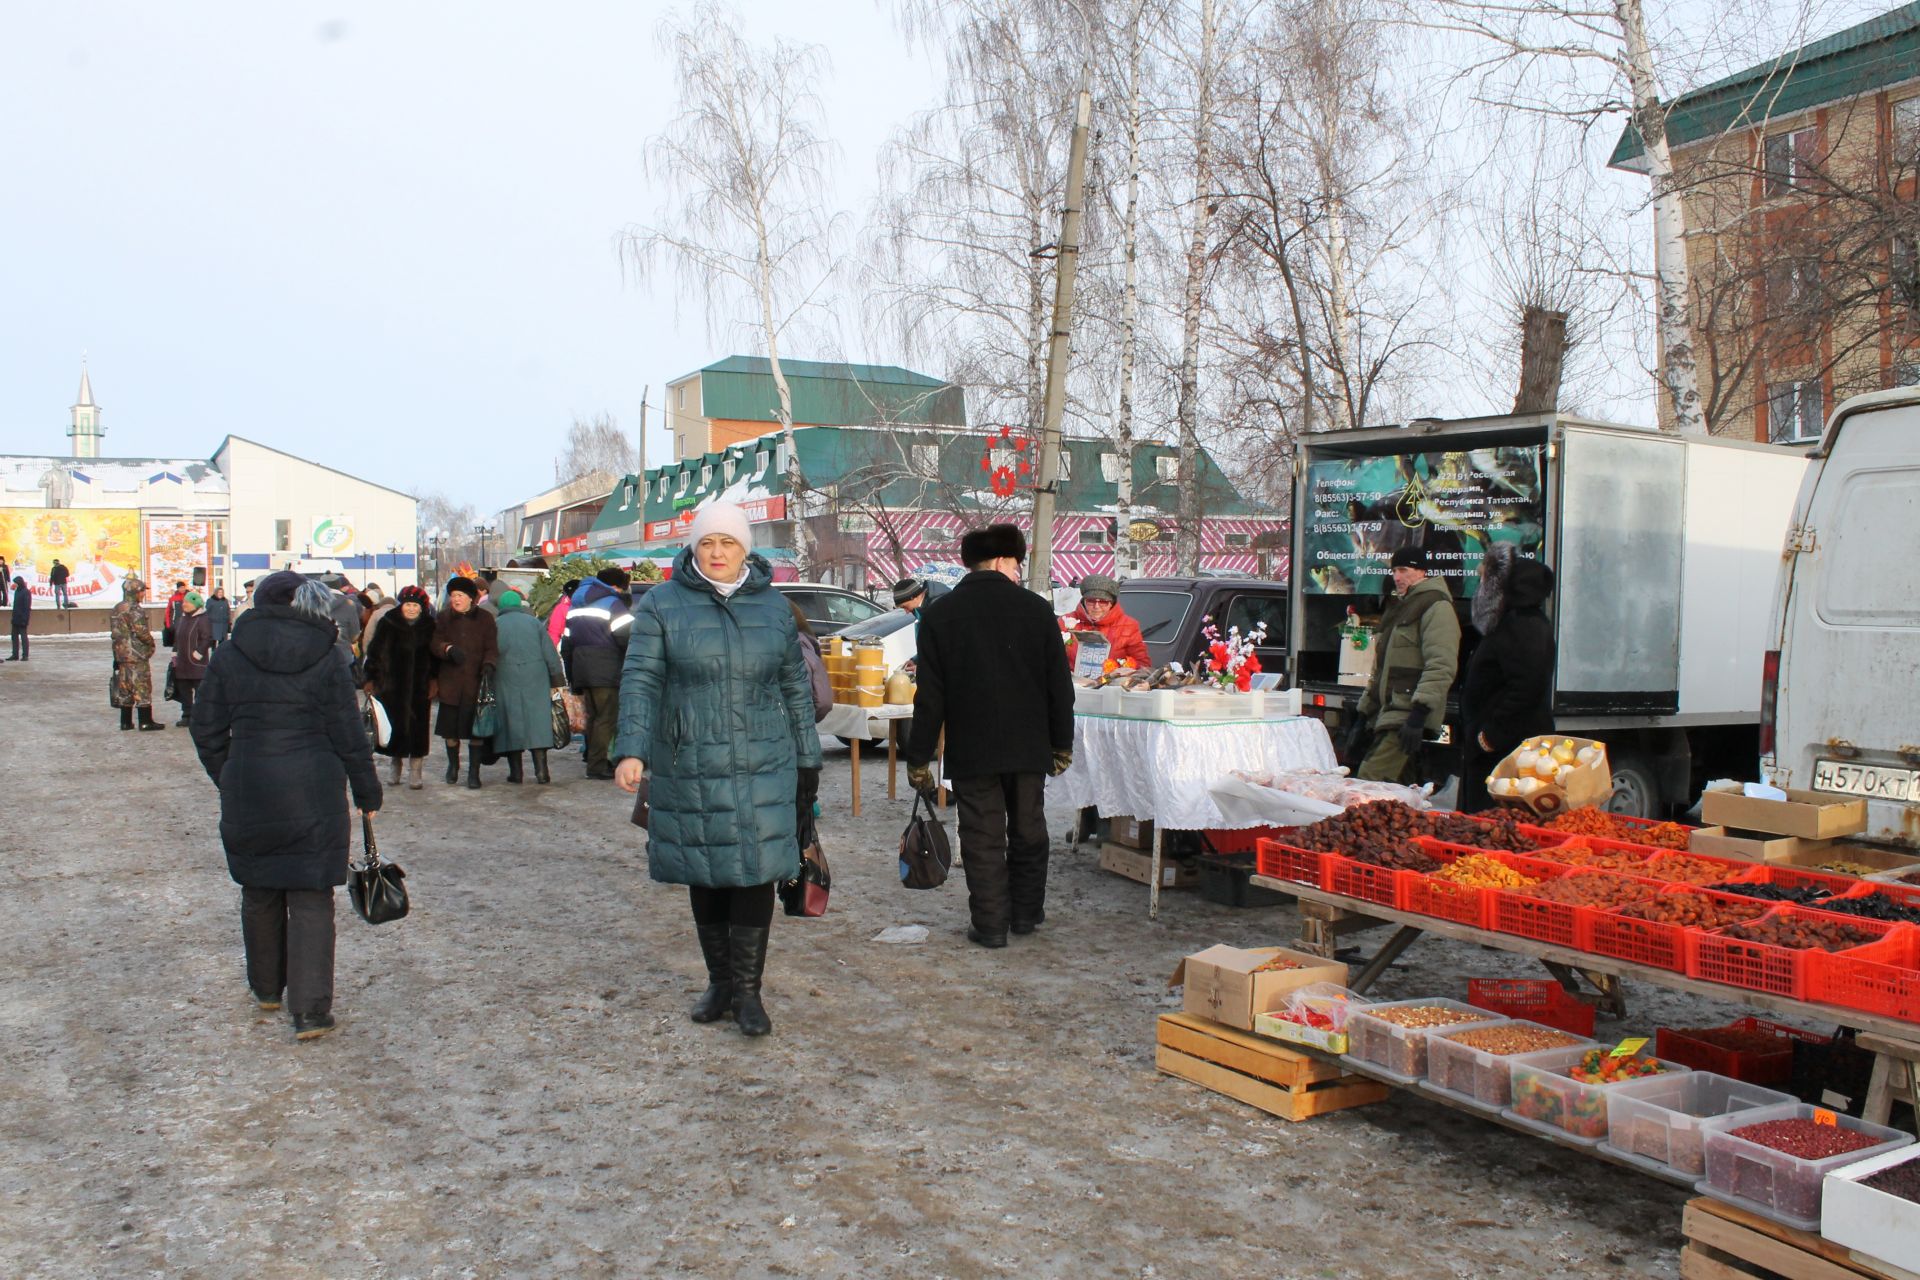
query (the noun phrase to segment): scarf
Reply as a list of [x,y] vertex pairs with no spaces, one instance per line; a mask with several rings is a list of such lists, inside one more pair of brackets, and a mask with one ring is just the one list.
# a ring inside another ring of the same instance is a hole
[[1473,599],[1471,609],[1473,625],[1482,637],[1489,635],[1498,625],[1506,610],[1507,585],[1515,560],[1514,548],[1510,544],[1496,543],[1489,548],[1485,561],[1486,571],[1479,584]]

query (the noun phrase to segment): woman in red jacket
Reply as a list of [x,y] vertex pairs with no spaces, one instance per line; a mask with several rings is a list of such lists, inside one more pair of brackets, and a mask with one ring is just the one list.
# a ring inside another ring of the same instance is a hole
[[[1075,631],[1097,631],[1105,637],[1109,646],[1107,659],[1143,670],[1152,666],[1139,624],[1124,611],[1117,599],[1118,584],[1114,579],[1101,575],[1090,575],[1080,582],[1081,600],[1078,610],[1067,618],[1068,629]],[[1069,644],[1068,659],[1070,666],[1077,658],[1077,644]]]

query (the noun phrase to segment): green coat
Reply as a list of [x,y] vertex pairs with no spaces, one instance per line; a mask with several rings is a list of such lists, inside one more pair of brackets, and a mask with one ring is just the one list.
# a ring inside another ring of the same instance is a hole
[[496,638],[499,660],[493,677],[501,728],[492,737],[492,750],[503,753],[530,749],[541,750],[553,748],[551,689],[565,683],[559,656],[543,624],[523,607],[500,608],[496,622]]
[[[1382,637],[1370,682],[1357,712],[1362,719],[1373,719],[1377,728],[1385,729],[1402,725],[1415,702],[1428,709],[1427,725],[1438,726],[1444,717],[1447,696],[1458,670],[1460,626],[1445,579],[1431,575],[1413,587],[1391,607],[1382,622]],[[1427,597],[1439,596],[1411,625],[1402,621]]]
[[758,886],[792,875],[798,867],[795,799],[798,767],[819,767],[821,760],[811,687],[791,608],[772,586],[771,567],[763,557],[749,556],[746,582],[730,597],[721,597],[695,568],[690,549],[676,557],[672,579],[649,590],[635,606],[620,688],[619,723],[612,757],[642,759],[650,774],[649,874],[657,881],[712,887]]

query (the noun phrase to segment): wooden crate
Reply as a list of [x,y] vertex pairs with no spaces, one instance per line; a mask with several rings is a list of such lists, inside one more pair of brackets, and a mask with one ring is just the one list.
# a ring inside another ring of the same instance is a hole
[[1272,1040],[1186,1013],[1167,1013],[1158,1018],[1156,1064],[1160,1070],[1293,1122],[1383,1099],[1389,1092],[1387,1085],[1345,1074],[1332,1062],[1288,1048]]
[[1680,1272],[1683,1280],[1899,1280],[1900,1274],[1872,1267],[1855,1260],[1850,1251],[1817,1235],[1790,1228],[1712,1198],[1702,1197],[1689,1201],[1683,1212],[1683,1232],[1687,1242],[1681,1253]]
[[[1152,885],[1152,853],[1136,851],[1111,842],[1102,844],[1099,865],[1104,869],[1142,884]],[[1173,859],[1163,859],[1161,871],[1162,889],[1197,889],[1199,882],[1198,868]]]

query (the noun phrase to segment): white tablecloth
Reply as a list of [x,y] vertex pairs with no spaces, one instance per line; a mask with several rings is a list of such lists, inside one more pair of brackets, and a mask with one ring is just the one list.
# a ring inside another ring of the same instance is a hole
[[874,735],[870,730],[870,722],[910,718],[913,712],[912,704],[868,707],[836,703],[817,725],[819,731],[827,736],[866,740],[885,737],[885,729]]
[[1221,829],[1257,825],[1227,820],[1209,793],[1210,785],[1234,771],[1334,770],[1338,767],[1332,743],[1322,722],[1309,716],[1261,722],[1183,723],[1076,715],[1073,766],[1047,784],[1047,803],[1097,808],[1103,816],[1131,816],[1173,830]]

